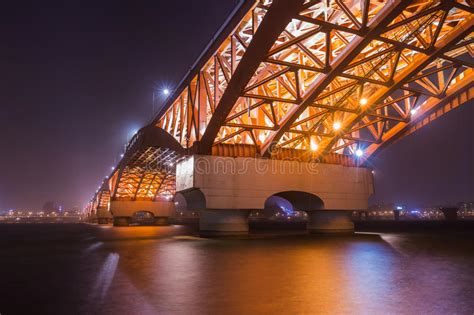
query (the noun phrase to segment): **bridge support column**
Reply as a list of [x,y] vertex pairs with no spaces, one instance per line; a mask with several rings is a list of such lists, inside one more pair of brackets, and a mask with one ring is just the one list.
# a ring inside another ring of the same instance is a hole
[[169,225],[169,217],[154,216],[154,225],[159,226],[165,226]]
[[128,226],[132,221],[132,217],[138,212],[148,212],[154,215],[153,221],[152,221],[147,224],[162,225],[169,225],[168,218],[174,213],[174,203],[171,201],[165,201],[161,200],[153,201],[149,200],[143,201],[111,200],[110,210],[113,214],[114,220],[114,226]]
[[122,217],[114,216],[113,221],[113,225],[116,226],[129,226],[129,225],[131,222],[131,217]]
[[[310,162],[277,160],[246,157],[227,157],[203,155],[192,155],[178,161],[176,168],[176,201],[179,207],[188,210],[200,210],[200,228],[202,232],[208,231],[226,234],[236,234],[247,233],[248,229],[247,217],[251,209],[263,209],[268,199],[275,195],[289,198],[288,202],[293,203],[294,208],[303,211],[307,210],[312,218],[309,228],[317,232],[352,232],[354,227],[349,217],[352,210],[359,211],[368,207],[368,199],[373,191],[372,173],[368,168],[318,163],[314,165]],[[306,196],[301,200],[291,197],[299,194]]]
[[354,233],[354,224],[351,218],[351,211],[343,210],[314,210],[312,211],[307,211],[308,215],[308,222],[307,227],[310,233]]
[[98,209],[97,212],[97,223],[100,224],[107,224],[112,221],[112,216],[108,209]]
[[237,235],[248,234],[249,227],[248,224],[248,216],[250,211],[246,210],[226,209],[213,209],[211,210],[208,209],[204,210],[200,210],[199,213],[200,216],[199,221],[200,234],[204,236],[216,236]]
[[88,222],[91,223],[98,223],[98,218],[96,213],[91,214],[88,218]]
[[98,224],[107,224],[109,222],[108,218],[103,218],[99,217],[98,220]]

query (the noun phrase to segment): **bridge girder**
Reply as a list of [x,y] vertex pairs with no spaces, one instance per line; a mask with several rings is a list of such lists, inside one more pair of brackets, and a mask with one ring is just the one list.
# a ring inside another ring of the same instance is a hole
[[380,148],[409,135],[454,109],[455,109],[464,104],[469,100],[474,99],[474,85],[467,82],[474,82],[474,73],[471,71],[469,80],[460,81],[459,83],[449,87],[445,94],[445,97],[441,98],[431,97],[419,107],[416,113],[416,117],[407,123],[401,121],[388,132],[383,135],[383,142],[371,144],[366,151],[366,156],[369,157],[378,152]]
[[224,36],[213,54],[189,75],[188,83],[179,88],[155,120],[156,124],[171,134],[185,147],[192,147],[200,153],[212,154],[212,146],[227,144],[255,146],[255,151],[262,155],[275,155],[275,149],[288,149],[314,151],[317,155],[338,154],[352,154],[362,147],[370,155],[392,135],[412,120],[412,111],[418,108],[417,117],[424,114],[424,103],[445,97],[457,85],[470,83],[473,61],[473,11],[471,2],[461,1],[404,0],[380,1],[313,1],[267,0],[244,2],[247,12],[233,18],[228,36]]
[[175,187],[175,165],[176,159],[180,156],[173,151],[157,147],[148,147],[141,151],[135,153],[127,163],[113,174],[109,182],[111,188],[113,200],[152,200],[161,199],[168,200],[174,195]]
[[108,191],[109,200],[147,200],[151,201],[160,200],[169,200],[174,195],[175,189],[175,164],[177,159],[184,154],[184,149],[171,136],[155,126],[151,125],[143,128],[132,138],[121,161],[106,182],[104,182],[105,189],[102,191]]

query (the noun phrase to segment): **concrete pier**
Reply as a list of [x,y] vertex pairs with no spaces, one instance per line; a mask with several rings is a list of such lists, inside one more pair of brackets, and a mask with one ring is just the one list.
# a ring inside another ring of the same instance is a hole
[[162,200],[153,201],[149,200],[138,200],[133,201],[125,200],[112,200],[110,206],[110,212],[112,213],[114,220],[114,226],[124,226],[130,224],[135,213],[140,212],[147,212],[153,215],[154,219],[152,218],[155,225],[169,225],[168,218],[174,213],[174,204],[172,201]]
[[165,217],[155,216],[154,219],[154,225],[159,226],[164,226],[169,225],[169,217]]
[[247,234],[249,230],[248,217],[250,211],[230,209],[209,210],[199,210],[200,219],[199,221],[200,233],[204,236],[215,236],[238,235]]
[[113,217],[111,213],[110,213],[108,209],[99,209],[101,208],[97,209],[97,223],[100,224],[107,224],[112,222],[113,221]]
[[113,221],[113,225],[116,226],[128,226],[131,222],[131,217],[124,217],[114,216]]
[[343,210],[315,210],[313,211],[306,211],[308,214],[308,222],[307,227],[310,233],[354,233],[354,224],[351,218],[351,211]]
[[367,209],[369,196],[373,193],[373,180],[371,171],[367,168],[332,164],[314,163],[291,160],[275,160],[259,158],[238,158],[202,155],[193,155],[179,161],[177,165],[176,186],[178,204],[177,207],[181,207],[181,203],[186,204],[186,210],[200,211],[200,228],[203,233],[209,231],[221,234],[242,234],[248,231],[247,217],[250,210],[264,209],[267,200],[275,196],[285,199],[291,204],[294,210],[307,211],[310,217],[309,229],[315,232],[352,232],[354,227],[350,217],[351,211]]

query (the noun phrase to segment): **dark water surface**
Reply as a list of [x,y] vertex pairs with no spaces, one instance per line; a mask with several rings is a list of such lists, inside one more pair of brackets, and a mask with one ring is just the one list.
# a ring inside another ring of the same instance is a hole
[[283,236],[274,237],[257,235],[246,239],[201,239],[193,236],[194,232],[183,226],[115,228],[82,224],[58,225],[0,225],[0,314],[3,314],[281,314],[474,314],[474,232],[463,230],[453,232],[357,234],[351,237]]

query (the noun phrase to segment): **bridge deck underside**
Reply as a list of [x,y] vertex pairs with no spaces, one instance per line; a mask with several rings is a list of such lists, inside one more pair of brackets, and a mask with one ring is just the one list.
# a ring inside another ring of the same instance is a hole
[[168,200],[174,195],[175,189],[175,162],[179,155],[172,150],[155,147],[149,147],[135,153],[124,166],[115,172],[109,183],[112,192],[111,196],[113,200],[155,200],[159,199]]

